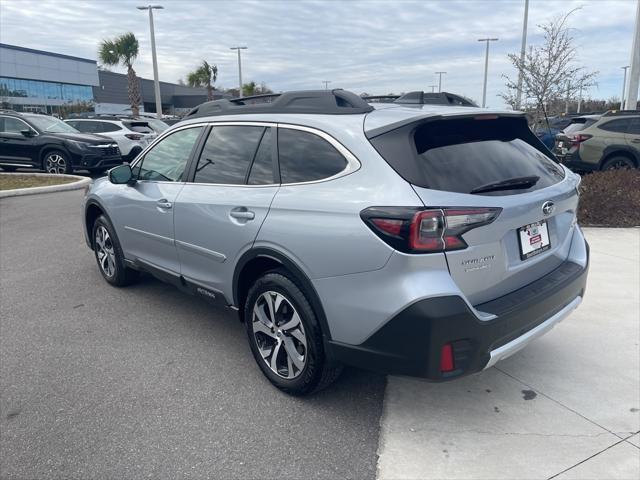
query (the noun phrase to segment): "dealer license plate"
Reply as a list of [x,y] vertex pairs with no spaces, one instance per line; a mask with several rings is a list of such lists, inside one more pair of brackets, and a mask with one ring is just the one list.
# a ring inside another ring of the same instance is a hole
[[520,256],[522,260],[525,260],[541,253],[551,248],[549,237],[547,222],[546,219],[538,222],[523,226],[518,229],[518,235],[520,247]]

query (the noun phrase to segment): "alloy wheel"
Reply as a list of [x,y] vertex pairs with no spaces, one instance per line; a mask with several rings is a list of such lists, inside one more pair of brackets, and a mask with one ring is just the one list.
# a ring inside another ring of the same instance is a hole
[[45,161],[45,169],[47,173],[56,174],[64,174],[67,170],[67,165],[66,161],[64,157],[56,153],[48,155]]
[[302,373],[307,361],[307,338],[300,316],[292,304],[283,294],[273,291],[268,291],[261,294],[254,304],[252,319],[253,333],[258,350],[265,363],[274,373],[283,378],[288,379],[296,378]]
[[108,231],[104,226],[100,225],[96,230],[95,241],[95,246],[98,262],[103,273],[110,278],[114,276],[116,267],[115,266],[115,253],[112,241]]

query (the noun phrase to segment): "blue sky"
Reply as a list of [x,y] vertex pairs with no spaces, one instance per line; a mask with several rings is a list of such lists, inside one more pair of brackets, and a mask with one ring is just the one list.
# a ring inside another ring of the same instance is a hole
[[[491,47],[487,101],[489,106],[499,107],[504,104],[497,96],[504,88],[503,74],[514,75],[505,54],[519,51],[525,0],[431,0],[415,1],[349,0],[345,1],[267,0],[254,1],[200,0],[157,0],[166,8],[155,15],[156,36],[161,80],[174,81],[185,77],[203,58],[219,66],[218,86],[234,88],[237,84],[237,59],[230,46],[241,44],[250,47],[243,54],[243,79],[264,82],[275,90],[322,88],[321,80],[331,80],[330,86],[375,94],[416,90],[430,91],[430,85],[438,84],[435,71],[449,72],[443,78],[443,89],[481,100],[485,46],[476,39],[488,36],[500,38]],[[148,16],[134,7],[142,2],[127,0],[39,0],[0,0],[0,42],[94,59],[101,39],[131,30],[140,40],[140,55],[134,66],[140,76],[152,78]],[[637,0],[530,0],[528,43],[533,45],[541,40],[538,24],[577,7],[570,21],[582,66],[599,71],[598,84],[585,94],[594,98],[620,97],[622,85],[622,66],[629,64]]]

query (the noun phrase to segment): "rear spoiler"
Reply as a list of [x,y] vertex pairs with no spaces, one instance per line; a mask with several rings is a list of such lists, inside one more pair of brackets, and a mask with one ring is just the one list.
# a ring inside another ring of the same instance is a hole
[[415,116],[370,130],[364,132],[366,137],[370,140],[376,137],[414,123],[420,123],[444,120],[453,120],[465,118],[489,119],[506,118],[523,118],[526,122],[526,114],[523,112],[505,112],[493,113],[489,112],[483,113],[481,109],[480,111],[472,113],[469,112],[446,115],[441,114],[437,115],[427,113],[421,116]]

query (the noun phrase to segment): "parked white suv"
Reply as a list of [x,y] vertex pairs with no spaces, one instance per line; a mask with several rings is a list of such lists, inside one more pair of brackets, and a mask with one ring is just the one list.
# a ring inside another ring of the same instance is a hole
[[102,135],[111,138],[116,141],[121,152],[123,160],[130,161],[134,159],[158,134],[151,128],[146,120],[122,119],[115,117],[108,118],[74,119],[66,120],[66,123],[83,133],[89,133]]

